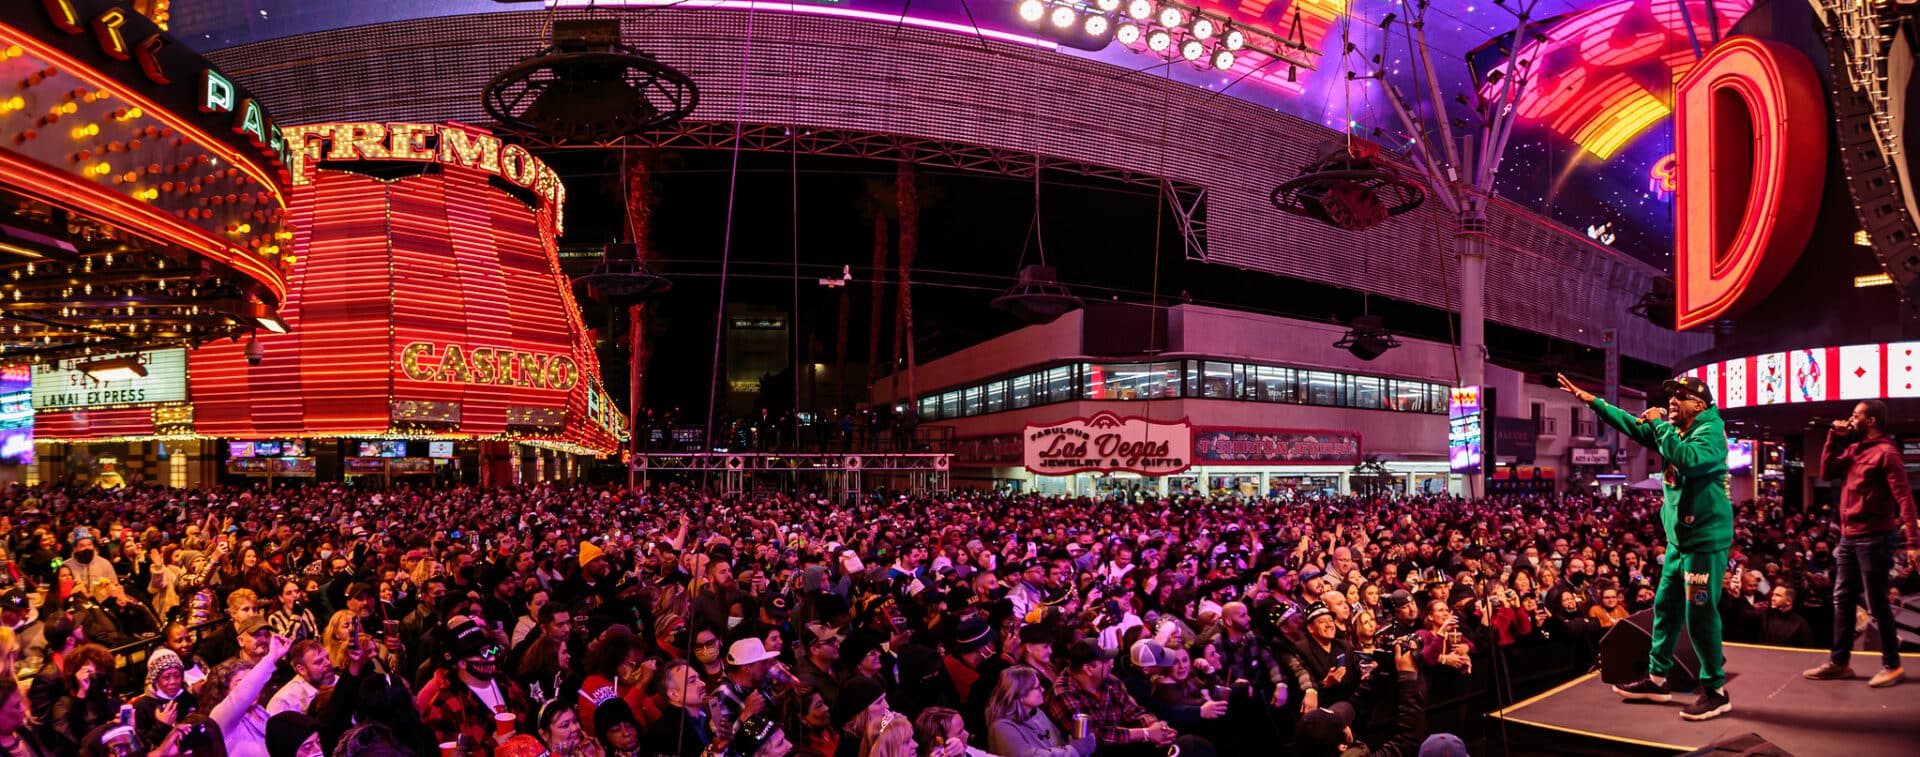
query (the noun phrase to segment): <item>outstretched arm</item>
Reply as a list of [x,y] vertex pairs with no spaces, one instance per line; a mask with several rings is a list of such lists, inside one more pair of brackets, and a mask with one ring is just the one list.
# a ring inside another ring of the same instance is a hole
[[1558,374],[1559,388],[1571,394],[1579,401],[1594,410],[1598,419],[1643,446],[1652,446],[1654,442],[1654,433],[1642,419],[1613,406],[1577,386],[1562,374]]

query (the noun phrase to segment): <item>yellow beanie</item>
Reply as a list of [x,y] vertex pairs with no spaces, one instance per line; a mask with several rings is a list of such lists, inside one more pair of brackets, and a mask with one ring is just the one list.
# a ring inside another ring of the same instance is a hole
[[596,559],[604,558],[604,551],[595,545],[586,541],[580,542],[579,557],[579,564],[582,568],[586,566]]

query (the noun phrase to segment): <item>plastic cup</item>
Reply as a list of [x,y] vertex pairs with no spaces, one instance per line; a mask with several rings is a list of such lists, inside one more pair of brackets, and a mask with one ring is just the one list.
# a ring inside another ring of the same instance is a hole
[[438,745],[441,757],[459,757],[460,753],[458,742],[454,741],[442,742]]
[[517,724],[517,714],[510,712],[502,712],[494,714],[494,719],[496,727],[496,733],[503,736],[509,735],[515,732]]

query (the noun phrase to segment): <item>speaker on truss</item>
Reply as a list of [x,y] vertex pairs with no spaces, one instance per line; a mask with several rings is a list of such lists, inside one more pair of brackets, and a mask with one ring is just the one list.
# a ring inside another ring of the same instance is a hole
[[933,467],[936,470],[944,471],[949,469],[950,465],[950,455],[942,455],[934,459]]
[[745,459],[740,456],[736,455],[725,458],[725,467],[729,470],[737,471],[745,468]]
[[842,467],[847,470],[859,470],[863,467],[864,457],[857,455],[847,455],[843,461]]
[[[1905,113],[1878,114],[1868,95],[1850,85],[1849,66],[1837,65],[1831,70],[1837,80],[1829,92],[1841,162],[1856,212],[1873,251],[1902,293],[1909,308],[1920,308],[1920,229],[1907,205],[1914,189],[1903,182],[1894,161],[1898,156],[1890,156],[1880,143],[1876,120],[1889,119],[1896,134],[1904,131]],[[1848,44],[1830,33],[1828,48],[1831,55],[1846,55],[1838,46]]]

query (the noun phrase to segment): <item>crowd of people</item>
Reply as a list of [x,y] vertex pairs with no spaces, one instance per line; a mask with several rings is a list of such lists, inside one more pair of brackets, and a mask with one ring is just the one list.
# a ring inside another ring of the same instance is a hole
[[[355,490],[323,486],[270,490],[8,488],[0,503],[0,757],[475,755],[581,757],[676,755],[899,757],[1258,754],[1284,743],[1296,754],[1464,755],[1458,736],[1429,733],[1428,705],[1464,691],[1497,651],[1550,648],[1587,660],[1604,630],[1653,601],[1650,580],[1664,556],[1654,498],[1557,497],[1276,500],[1237,497],[1126,501],[973,493],[874,495],[846,504],[809,494],[718,497],[675,486]],[[1725,597],[1732,638],[1818,646],[1831,617],[1833,514],[1764,500],[1742,505]],[[1893,590],[1910,592],[1920,577],[1903,564]]]

